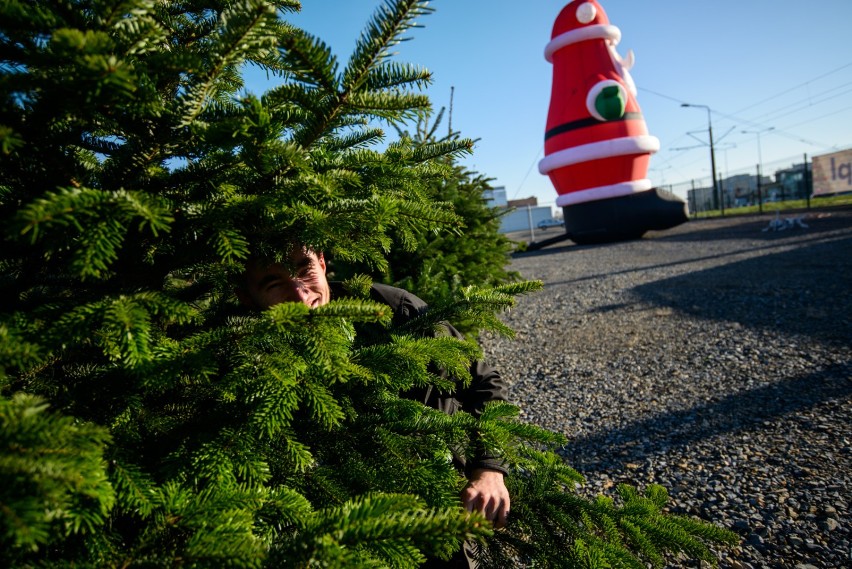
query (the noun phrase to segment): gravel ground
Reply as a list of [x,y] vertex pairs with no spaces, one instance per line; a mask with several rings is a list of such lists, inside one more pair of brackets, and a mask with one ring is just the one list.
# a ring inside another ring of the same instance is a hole
[[515,340],[488,337],[481,339],[487,358],[503,372],[525,420],[565,434],[571,441],[562,452],[570,464],[587,477],[586,493],[608,492],[617,483],[662,483],[672,495],[671,511],[713,521],[742,535],[741,547],[719,551],[721,568],[852,568],[851,485],[852,472],[852,208],[784,214],[786,219],[802,215],[806,227],[766,232],[772,215],[692,221],[665,232],[649,232],[642,240],[582,247],[567,241],[514,257],[511,267],[526,278],[543,280],[545,290],[520,300],[503,320],[518,332]]

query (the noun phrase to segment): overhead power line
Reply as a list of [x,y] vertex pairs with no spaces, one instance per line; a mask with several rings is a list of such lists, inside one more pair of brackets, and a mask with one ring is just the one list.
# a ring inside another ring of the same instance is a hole
[[[820,104],[830,99],[847,93],[848,91],[826,98],[820,98],[831,92],[850,85],[850,83],[836,86],[788,105],[761,115],[754,119],[746,119],[737,115],[742,112],[760,105],[808,85],[814,82],[837,73],[852,66],[852,61],[822,74],[753,103],[731,114],[724,113],[715,109],[712,111],[721,117],[743,123],[753,127],[760,128],[768,126],[763,122],[772,122],[800,111],[806,108]],[[683,105],[683,100],[640,86],[639,90]],[[772,115],[797,104],[802,104],[806,101],[810,101],[810,104],[780,115]],[[790,137],[801,140],[798,136],[791,133],[787,133]],[[810,144],[820,146],[820,144],[812,141],[804,141]]]
[[[833,91],[852,85],[852,83],[846,83],[799,100],[786,106],[763,114],[754,119],[748,119],[737,115],[743,111],[750,109],[826,77],[852,66],[852,63],[847,63],[828,72],[745,107],[735,114],[726,113],[713,109],[714,114],[729,120],[755,128],[766,128],[768,122],[773,122],[847,94],[849,90],[829,95]],[[833,148],[833,145],[829,145],[822,142],[806,139],[797,134],[788,131],[788,129],[805,124],[810,121],[802,121],[804,122],[782,128],[777,126],[773,133],[780,136],[817,147],[826,148]],[[645,88],[639,90],[682,104],[679,99]],[[798,107],[791,109],[794,105],[799,105]]]
[[852,61],[823,74],[780,92],[767,98],[754,103],[735,112],[739,113],[784,95],[818,80],[831,75],[849,67],[852,67]]
[[542,146],[536,154],[525,175],[515,192],[511,199],[516,199],[519,193],[533,168],[538,162],[540,157],[543,153],[544,147]]
[[830,94],[833,91],[852,86],[852,81],[832,88],[812,96],[808,96],[807,98],[798,100],[787,105],[768,112],[756,118],[766,121],[774,121],[785,117],[803,110],[820,104],[844,95],[848,94],[852,89],[847,89],[838,93]]

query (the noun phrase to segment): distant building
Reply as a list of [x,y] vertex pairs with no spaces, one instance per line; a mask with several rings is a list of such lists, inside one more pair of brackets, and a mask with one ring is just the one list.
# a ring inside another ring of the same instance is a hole
[[712,187],[701,187],[699,188],[693,188],[687,192],[687,201],[689,209],[692,213],[716,209],[715,208],[716,199]]
[[553,215],[552,210],[550,206],[527,206],[515,209],[510,209],[506,214],[501,217],[501,222],[500,233],[506,233],[520,231],[538,230],[538,224],[545,220],[550,219]]
[[486,201],[486,204],[490,207],[507,207],[508,205],[507,196],[505,187],[497,187],[483,191],[483,197]]
[[761,176],[760,185],[758,186],[758,179],[756,175],[746,174],[741,174],[726,178],[721,182],[722,194],[726,197],[725,207],[740,207],[757,204],[758,202],[758,190],[760,187],[760,193],[764,200],[766,195],[766,189],[772,182],[771,178],[767,176]]
[[[781,201],[795,199],[805,199],[807,191],[805,181],[805,173],[810,174],[810,164],[796,164],[789,168],[776,171],[774,182],[770,176],[761,176],[759,187],[757,176],[752,174],[741,174],[718,180],[719,196],[722,200],[725,208],[739,207],[756,204],[760,201]],[[687,202],[691,213],[719,209],[719,202],[711,187],[693,188],[687,192]]]
[[852,192],[852,148],[823,155],[814,156],[812,160],[812,183],[813,195],[817,197]]
[[508,200],[508,207],[515,207],[517,208],[531,206],[538,206],[537,197],[532,196],[527,198],[512,200]]
[[772,189],[777,193],[775,201],[782,201],[794,199],[803,199],[807,198],[809,189],[806,180],[806,175],[810,176],[811,168],[811,163],[794,164],[791,168],[775,171],[776,183]]
[[537,198],[533,196],[526,198],[514,200],[507,200],[505,187],[496,187],[482,192],[488,206],[493,208],[507,210],[500,216],[501,226],[499,232],[504,233],[537,229],[539,223],[554,216],[550,206],[538,206]]

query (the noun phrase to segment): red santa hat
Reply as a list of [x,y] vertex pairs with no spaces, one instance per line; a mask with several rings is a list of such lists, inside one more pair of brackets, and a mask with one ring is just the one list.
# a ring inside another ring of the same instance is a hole
[[610,25],[608,17],[599,3],[595,0],[573,0],[560,13],[555,21],[552,33],[552,39],[545,48],[545,57],[548,62],[552,62],[552,54],[561,48],[574,43],[594,39],[603,39],[609,41],[613,46],[618,44],[621,38],[621,32],[617,27]]

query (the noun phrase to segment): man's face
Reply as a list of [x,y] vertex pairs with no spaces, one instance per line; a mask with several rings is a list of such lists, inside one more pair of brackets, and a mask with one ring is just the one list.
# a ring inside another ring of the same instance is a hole
[[326,304],[330,299],[330,290],[326,275],[326,265],[323,254],[302,248],[295,248],[291,254],[289,264],[276,263],[268,265],[258,261],[250,261],[246,268],[245,288],[237,291],[238,297],[244,305],[257,309],[265,309],[283,302],[300,302],[312,308]]

